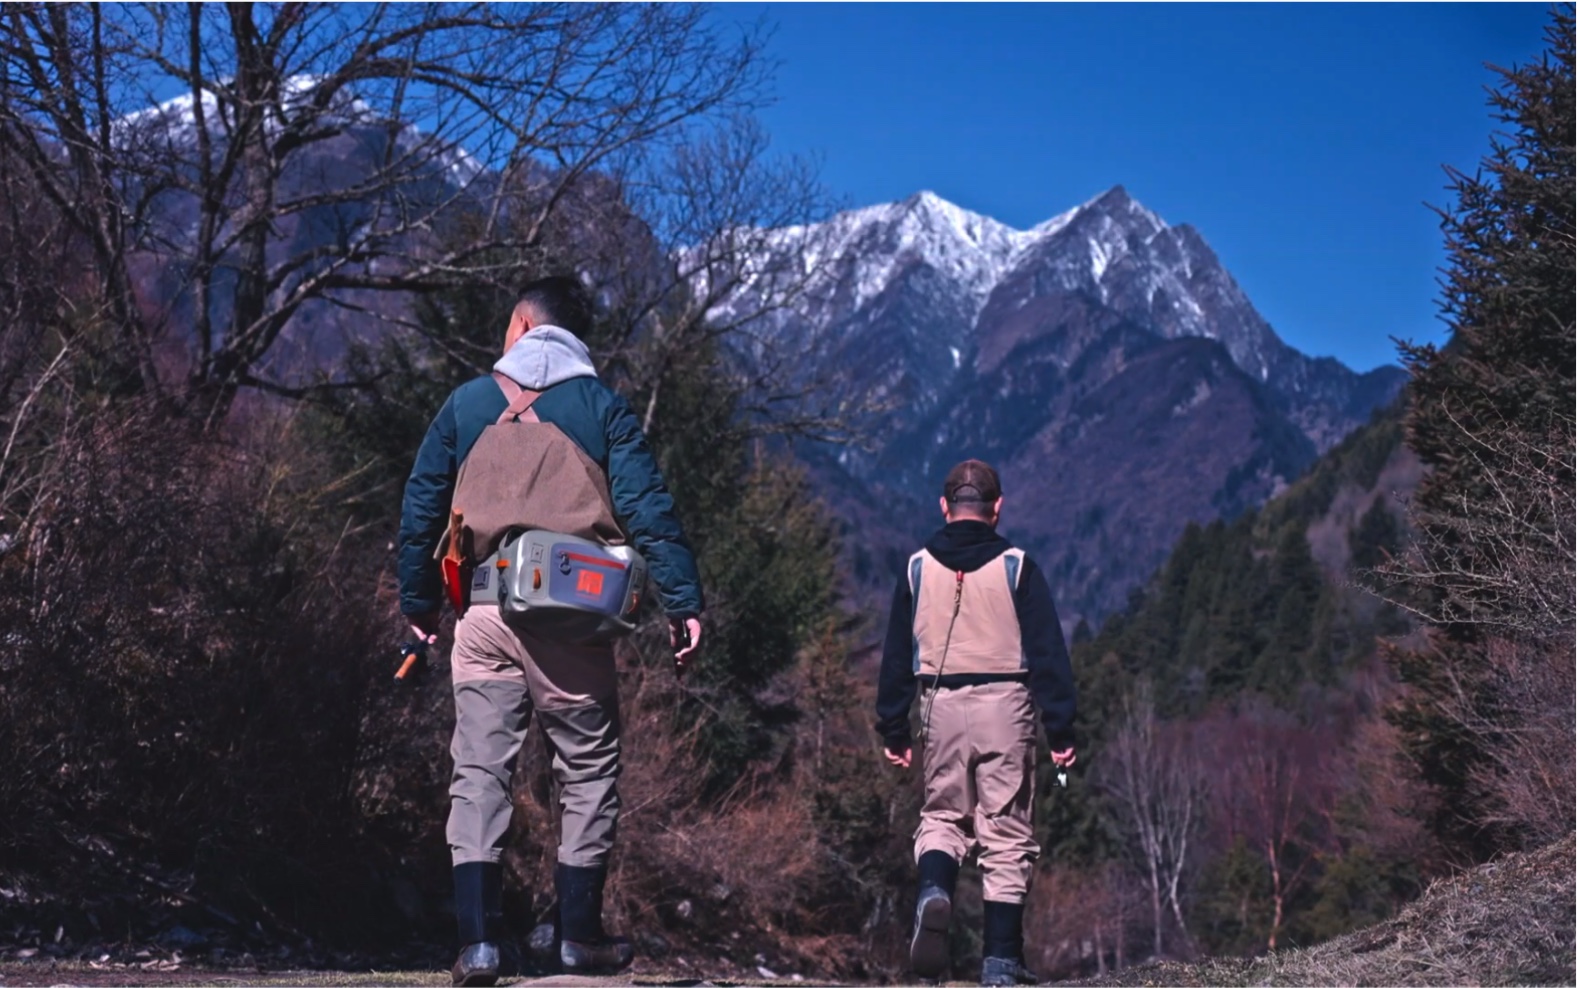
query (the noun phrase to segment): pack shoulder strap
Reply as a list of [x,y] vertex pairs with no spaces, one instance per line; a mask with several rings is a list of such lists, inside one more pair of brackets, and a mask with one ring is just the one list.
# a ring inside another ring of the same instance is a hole
[[922,573],[924,562],[923,551],[913,555],[908,563],[908,580],[912,596],[912,612],[913,624],[919,605],[919,599]]
[[515,420],[534,422],[540,421],[531,407],[542,392],[524,388],[503,372],[495,371],[491,375],[507,399],[507,406],[496,421],[496,425]]
[[1006,551],[1003,556],[1009,588],[1013,596],[1018,589],[1023,568],[1025,553],[1021,550],[1012,548]]

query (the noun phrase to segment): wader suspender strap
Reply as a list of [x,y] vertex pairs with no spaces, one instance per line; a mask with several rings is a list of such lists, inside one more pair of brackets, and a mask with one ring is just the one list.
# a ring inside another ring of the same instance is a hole
[[963,589],[964,571],[956,571],[955,589],[952,612],[937,671],[935,675],[932,687],[928,694],[921,731],[923,744],[930,742],[930,720],[932,708],[945,666],[953,630],[960,611]]
[[529,422],[540,421],[531,406],[542,393],[524,388],[502,372],[494,371],[491,375],[507,399],[507,407],[497,420],[496,424],[517,420]]

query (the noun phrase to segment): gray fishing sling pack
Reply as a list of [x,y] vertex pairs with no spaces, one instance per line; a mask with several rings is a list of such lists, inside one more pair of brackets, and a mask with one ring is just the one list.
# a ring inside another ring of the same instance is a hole
[[630,546],[606,546],[571,535],[540,530],[510,531],[494,555],[477,566],[472,575],[470,603],[497,605],[505,622],[536,634],[568,642],[600,642],[633,632],[647,579],[647,565],[643,557]]

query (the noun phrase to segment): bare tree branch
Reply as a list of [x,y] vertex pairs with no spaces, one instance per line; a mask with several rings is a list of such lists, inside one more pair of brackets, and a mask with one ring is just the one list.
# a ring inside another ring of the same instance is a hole
[[[105,273],[105,301],[127,338],[145,348],[166,323],[190,343],[182,390],[224,407],[237,387],[251,386],[304,305],[360,293],[395,294],[484,281],[509,282],[577,183],[597,171],[611,174],[684,137],[687,126],[757,105],[764,76],[755,32],[731,39],[705,21],[702,7],[681,5],[287,4],[272,7],[144,4],[110,7],[16,3],[0,7],[0,145],[27,165],[42,189],[89,240]],[[151,294],[135,273],[146,256],[174,281]],[[160,386],[159,376],[145,359],[145,386]]]

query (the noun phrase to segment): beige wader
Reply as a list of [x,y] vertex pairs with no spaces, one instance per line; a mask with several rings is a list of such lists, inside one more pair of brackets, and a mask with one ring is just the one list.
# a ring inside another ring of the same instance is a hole
[[559,789],[561,825],[558,861],[578,868],[602,865],[614,841],[619,802],[616,783],[619,772],[620,732],[614,655],[611,645],[572,645],[536,638],[504,623],[496,606],[473,605],[457,624],[451,659],[457,722],[451,748],[454,765],[447,835],[454,864],[500,860],[512,814],[510,777],[534,710],[552,751],[552,771]]
[[1022,682],[1002,682],[937,690],[932,697],[931,728],[921,755],[926,794],[913,849],[918,860],[927,851],[943,851],[959,862],[979,847],[985,900],[1014,903],[1024,902],[1039,848],[1034,838],[1032,821],[1036,748],[1036,723],[1029,691]]
[[[1036,759],[1036,718],[1025,676],[1025,661],[1014,600],[1024,556],[1013,548],[977,570],[961,575],[942,565],[924,550],[912,557],[909,568],[915,611],[913,626],[916,674],[922,685],[924,805],[913,848],[917,859],[929,851],[943,851],[959,862],[978,849],[986,901],[1023,903],[1039,851],[1032,825]],[[1003,677],[1000,681],[933,689],[932,683],[939,674]]]

